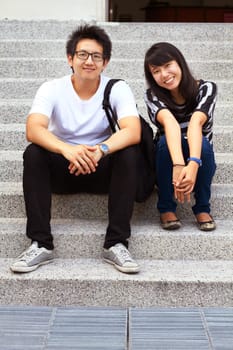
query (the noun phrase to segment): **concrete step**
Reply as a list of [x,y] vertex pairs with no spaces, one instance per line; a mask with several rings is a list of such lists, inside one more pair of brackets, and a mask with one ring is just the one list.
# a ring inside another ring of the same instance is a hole
[[26,141],[25,132],[25,124],[22,124],[13,123],[9,124],[4,124],[0,125],[0,141],[1,139],[0,146],[0,150],[23,150],[26,146],[29,143]]
[[[22,181],[23,163],[23,151],[10,150],[12,151],[1,150],[0,153],[0,165],[1,169],[0,176],[0,182],[17,181]],[[216,173],[213,182],[216,183],[223,183],[228,184],[232,183],[233,175],[233,153],[216,153],[215,155],[217,166]]]
[[[28,143],[25,137],[25,124],[19,124],[16,123],[12,124],[0,124],[0,150],[21,150],[25,149],[25,148]],[[227,126],[214,126],[214,132],[213,139],[215,150],[216,152],[223,153],[233,152],[233,144],[232,139],[233,129],[233,125]]]
[[[64,58],[66,57],[65,45],[67,40],[57,39],[48,40],[46,39],[27,39],[23,40],[19,39],[3,40],[5,39],[0,40],[0,57],[3,58],[15,57],[20,58]],[[206,61],[206,54],[208,51],[208,59],[224,60],[228,59],[232,59],[232,51],[233,45],[231,40],[225,40],[217,41],[214,39],[209,41],[204,38],[200,41],[196,41],[192,42],[192,46],[187,45],[187,41],[183,39],[178,40],[169,41],[181,50],[187,60],[191,60],[195,58]],[[140,59],[144,58],[145,53],[151,45],[155,43],[155,39],[147,40],[136,41],[125,38],[120,40],[114,40],[112,43],[112,57],[116,59],[121,58],[135,58]],[[215,50],[217,46],[219,50]]]
[[[96,23],[104,28],[110,36],[113,41],[118,40],[122,40],[123,37],[139,43],[144,39],[148,41],[186,41],[189,45],[190,42],[213,41],[233,41],[233,23],[197,23],[170,23],[136,23],[100,22]],[[57,39],[66,40],[69,33],[73,31],[83,21],[77,21],[71,20],[67,21],[47,20],[30,21],[14,20],[0,20],[0,39],[9,40],[41,39],[52,40]]]
[[232,273],[233,261],[224,261],[154,260],[139,260],[141,272],[135,275],[127,275],[119,272],[111,266],[100,259],[57,259],[52,263],[44,266],[29,274],[13,274],[9,269],[13,259],[0,259],[1,268],[0,273],[0,282],[1,304],[6,305],[58,305],[119,306],[124,307],[135,306],[139,307],[152,306],[193,306],[232,306],[233,290],[233,277]]
[[[80,194],[70,195],[53,195],[52,212],[52,218],[69,218],[106,219],[107,217],[107,195],[100,195],[81,193]],[[0,207],[1,217],[8,218],[25,218],[25,211],[22,188],[22,182],[0,182]],[[233,209],[233,184],[212,184],[212,196],[211,203],[213,216],[217,219],[228,219],[232,217]],[[157,210],[155,208],[155,204],[157,201],[157,192],[155,190],[147,201],[143,203],[135,203],[134,212],[133,216],[139,220],[143,220],[158,216]],[[185,204],[183,205],[178,205],[177,212],[181,219],[189,217],[192,217],[191,204]]]
[[[233,220],[216,220],[217,228],[214,232],[203,232],[197,229],[194,217],[190,217],[189,219],[183,218],[182,223],[182,228],[176,231],[169,231],[163,230],[160,226],[158,218],[154,215],[149,219],[139,220],[135,217],[131,224],[132,231],[129,246],[130,251],[135,259],[161,260],[233,260],[233,250],[229,248],[233,245]],[[107,219],[52,219],[51,224],[54,241],[55,249],[54,253],[56,258],[65,259],[89,258],[96,259],[100,258],[102,254],[102,250],[107,224]],[[26,218],[0,218],[0,258],[15,258],[30,245],[30,241],[25,235],[26,223]]]
[[[4,101],[15,99],[23,99],[21,100],[33,99],[37,90],[42,83],[47,80],[50,80],[50,78],[39,79],[35,78],[26,78],[28,79],[20,78],[5,78],[0,80],[0,100],[6,100]],[[233,88],[233,84],[231,80],[213,79],[217,83],[218,89],[218,100],[220,104],[226,103],[228,104],[232,103]],[[118,72],[113,75],[117,78],[121,78],[124,77],[127,82],[133,90],[137,103],[143,104],[143,98],[145,90],[145,82],[143,78],[139,79],[128,79],[125,73],[122,75]]]
[[[65,58],[41,58],[11,58],[0,58],[0,76],[3,78],[48,78],[46,77],[52,78],[62,76],[70,73],[71,71]],[[216,81],[216,79],[226,79],[231,80],[233,79],[232,64],[232,60],[222,59],[207,59],[204,61],[199,58],[193,58],[189,63],[191,69],[196,77]],[[144,62],[143,58],[112,58],[110,63],[105,70],[105,73],[110,76],[121,77],[125,77],[125,73],[127,72],[127,79],[142,79],[144,74],[143,62]],[[216,71],[216,64],[218,68]],[[134,69],[136,65],[137,69]]]
[[[0,124],[19,123],[24,123],[29,112],[30,108],[32,104],[32,99],[2,99],[0,102]],[[224,102],[218,101],[215,109],[214,120],[214,125],[232,125],[232,118],[233,102]],[[138,104],[138,108],[141,114],[145,117],[147,117],[147,112],[145,104],[143,100],[143,96],[141,96],[141,100]]]
[[4,99],[0,100],[0,123],[6,124],[15,123],[21,123],[21,124],[26,122],[26,118],[29,112],[30,108],[32,104],[32,99],[24,99],[26,100],[20,99]]
[[28,246],[29,242],[25,235],[26,219],[22,188],[22,153],[27,143],[25,139],[25,120],[37,89],[44,81],[70,72],[65,55],[65,43],[68,35],[79,23],[75,21],[0,21],[0,163],[1,168],[0,181],[0,283],[1,305],[63,305],[118,306],[122,307],[139,306],[232,306],[233,292],[233,252],[231,248],[233,241],[232,223],[233,201],[233,170],[232,113],[233,77],[232,68],[233,24],[203,23],[122,23],[100,23],[110,35],[113,42],[113,56],[106,73],[112,76],[125,78],[133,90],[141,113],[147,115],[143,97],[145,86],[143,71],[144,54],[148,47],[156,41],[170,41],[182,50],[196,77],[215,81],[218,86],[218,99],[215,116],[214,138],[216,157],[218,167],[212,188],[212,213],[217,223],[217,229],[213,232],[205,233],[198,230],[189,204],[178,206],[177,213],[184,224],[178,232],[163,231],[160,227],[158,213],[156,209],[157,196],[156,189],[150,198],[144,203],[135,205],[132,221],[132,236],[130,240],[130,250],[141,265],[141,273],[129,276],[121,273],[101,260],[102,247],[107,223],[107,195],[82,194],[61,196],[53,195],[52,218],[52,228],[55,246],[55,261],[29,274],[13,274],[9,268],[15,257]]

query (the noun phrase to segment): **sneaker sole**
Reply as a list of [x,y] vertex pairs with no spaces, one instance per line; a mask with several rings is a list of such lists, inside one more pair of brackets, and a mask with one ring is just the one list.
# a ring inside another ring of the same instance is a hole
[[13,273],[14,272],[24,273],[33,271],[40,267],[40,266],[54,262],[53,261],[53,259],[51,259],[40,263],[36,265],[30,266],[14,266],[16,267],[12,266],[10,268]]
[[105,258],[103,258],[104,261],[112,265],[118,270],[121,272],[126,273],[138,273],[140,269],[139,267],[131,267],[133,268],[127,267],[123,267],[118,265],[112,261]]

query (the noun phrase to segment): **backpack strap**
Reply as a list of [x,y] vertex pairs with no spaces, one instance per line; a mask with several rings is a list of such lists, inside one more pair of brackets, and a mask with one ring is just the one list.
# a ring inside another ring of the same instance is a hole
[[104,96],[102,104],[103,108],[104,109],[106,114],[111,128],[113,133],[117,131],[117,129],[121,129],[119,127],[116,113],[115,113],[110,104],[110,95],[112,87],[114,84],[123,79],[110,79],[107,84],[104,91]]

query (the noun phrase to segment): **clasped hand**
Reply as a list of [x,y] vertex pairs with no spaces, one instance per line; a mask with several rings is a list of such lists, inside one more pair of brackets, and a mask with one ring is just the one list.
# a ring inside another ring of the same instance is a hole
[[191,198],[191,193],[193,190],[196,180],[197,172],[198,168],[196,167],[194,168],[189,166],[189,164],[186,166],[173,167],[173,177],[174,195],[178,202],[182,203],[186,202],[184,201],[190,202]]
[[86,175],[84,174],[89,174],[96,171],[96,167],[98,166],[98,162],[102,156],[102,154],[98,146],[98,145],[93,146],[83,145],[66,145],[66,147],[64,150],[63,155],[69,162],[69,164],[68,169],[70,173],[75,175],[77,176],[81,174]]

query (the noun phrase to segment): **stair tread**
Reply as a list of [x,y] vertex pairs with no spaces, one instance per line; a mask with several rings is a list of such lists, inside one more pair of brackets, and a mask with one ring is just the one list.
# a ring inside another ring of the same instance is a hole
[[[233,259],[233,251],[229,248],[233,243],[233,220],[216,220],[217,230],[210,232],[202,232],[197,227],[194,218],[186,219],[182,220],[182,228],[176,231],[166,231],[161,228],[158,217],[155,216],[148,219],[140,220],[136,218],[131,222],[131,238],[129,241],[129,248],[133,256],[137,259],[158,259],[165,260],[169,259],[210,260],[226,260]],[[55,253],[55,257],[62,258],[97,258],[101,255],[107,224],[107,219],[78,219],[51,219],[51,226],[54,239]],[[17,256],[25,249],[29,246],[30,242],[26,236],[25,232],[26,226],[26,219],[8,218],[0,218],[0,234],[1,240],[0,257],[12,258]]]
[[[189,236],[214,238],[219,237],[233,237],[233,219],[216,219],[217,230],[208,232],[204,232],[197,229],[194,218],[186,218],[182,219],[183,226],[178,230],[171,231],[162,229],[157,217],[147,218],[143,220],[137,218],[137,217],[132,220],[132,238],[138,235],[149,235],[163,237],[171,236],[175,238],[178,237]],[[83,218],[73,218],[69,219],[63,218],[55,218],[50,221],[55,235],[89,235],[96,234],[101,236],[106,228],[107,219]],[[26,218],[8,218],[0,217],[0,234],[22,234],[25,230]],[[68,228],[67,231],[63,229]]]

